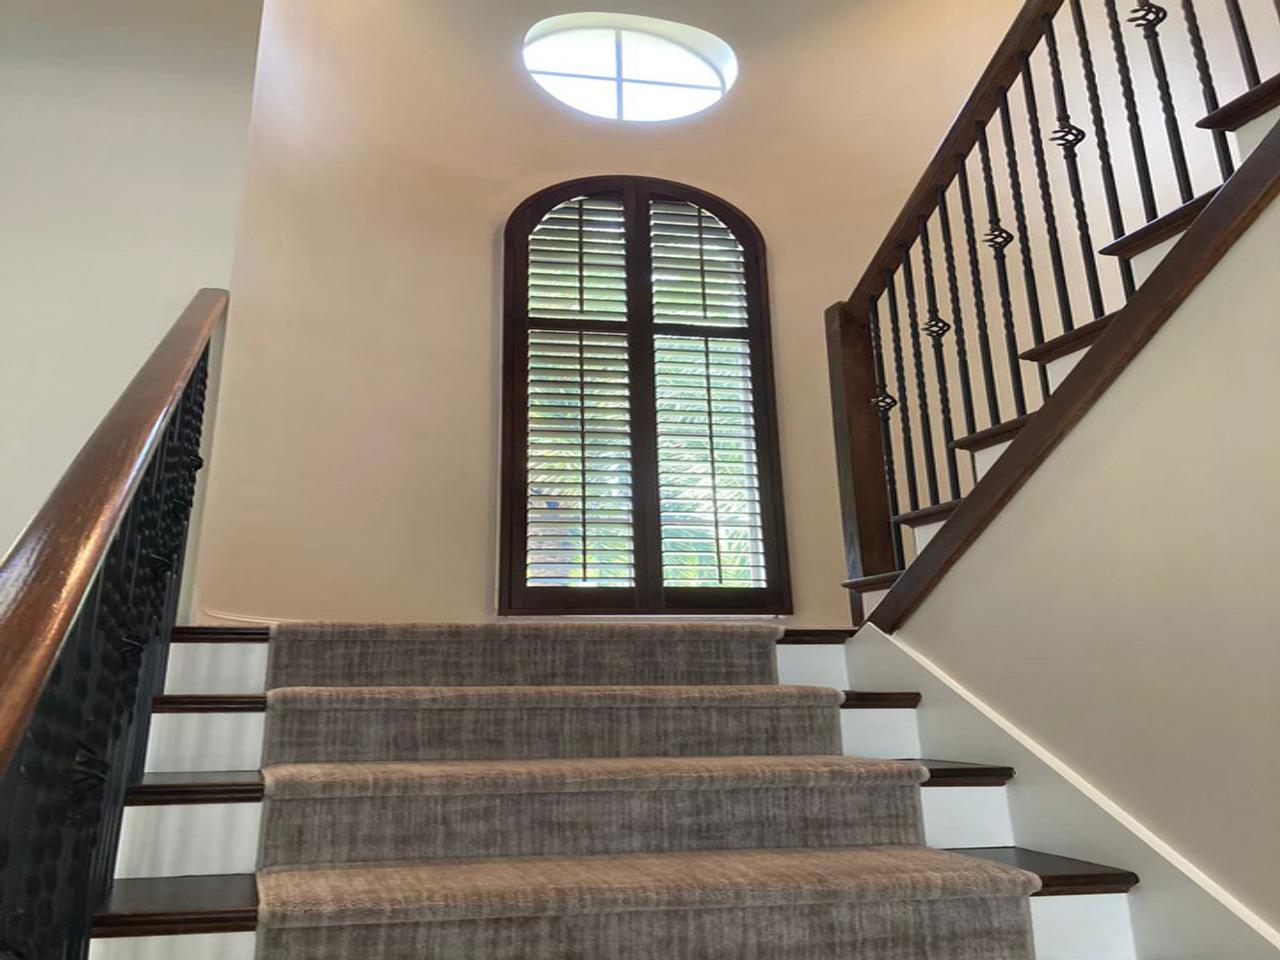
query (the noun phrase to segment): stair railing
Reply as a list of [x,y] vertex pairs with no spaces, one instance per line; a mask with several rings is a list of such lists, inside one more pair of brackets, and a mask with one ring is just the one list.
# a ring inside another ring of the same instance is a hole
[[112,875],[125,789],[142,774],[151,699],[162,683],[198,469],[211,333],[226,311],[227,292],[208,289],[199,292],[151,355],[79,453],[39,512],[0,565],[0,958],[28,960],[81,957],[86,946],[91,914],[106,894]]
[[[1038,408],[1050,391],[1044,364],[1025,364],[1023,353],[1092,322],[1100,330],[1137,289],[1139,261],[1118,241],[1142,226],[1145,235],[1172,234],[1205,205],[1237,165],[1224,131],[1197,128],[1196,122],[1229,99],[1278,82],[1261,78],[1254,37],[1280,49],[1280,7],[1258,2],[1245,11],[1237,0],[1179,0],[1176,11],[1142,0],[1126,13],[1112,0],[1027,0],[850,296],[827,311],[826,321],[848,578],[868,578],[901,570],[909,559],[901,528],[914,512],[956,503],[977,483],[973,466],[957,455],[957,440],[1022,417]],[[1240,62],[1217,62],[1231,39]]]

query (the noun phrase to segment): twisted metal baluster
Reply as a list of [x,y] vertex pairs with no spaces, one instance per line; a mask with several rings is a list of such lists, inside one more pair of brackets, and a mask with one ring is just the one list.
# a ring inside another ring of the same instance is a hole
[[[1192,0],[1181,0],[1181,6],[1191,49],[1207,114],[1218,108],[1219,102],[1197,14]],[[1225,131],[1213,130],[1212,134],[1219,167],[1224,181],[1235,171]]]
[[918,309],[910,252],[910,248],[903,247],[901,261],[904,291],[917,393],[919,427],[925,467],[925,477],[931,505],[939,503],[938,480],[933,438],[933,428],[929,406]]
[[[869,329],[875,380],[875,391],[871,403],[879,413],[881,428],[882,452],[890,504],[890,515],[895,516],[900,512],[896,470],[890,424],[890,413],[899,402],[887,390],[885,382],[885,368],[878,305],[873,300],[869,314]],[[897,565],[896,569],[902,569],[905,562],[900,524],[891,524],[895,558]]]
[[961,392],[962,407],[966,434],[975,433],[976,427],[968,355],[950,219],[945,186],[938,190],[937,198],[940,232],[942,236],[950,307],[955,326],[955,340]]
[[1000,422],[1000,410],[992,359],[979,257],[977,247],[977,235],[966,162],[966,158],[962,156],[957,159],[957,171],[972,291],[974,299],[976,333],[989,417],[991,426]]
[[[1034,266],[1022,186],[1007,94],[1005,89],[1000,95],[999,112],[1008,175],[1015,217],[1015,224],[1024,279],[1024,290],[1028,311],[1033,343],[1038,346],[1044,342],[1043,324],[1040,304],[1037,278]],[[1036,364],[1042,400],[1050,393],[1046,365]]]
[[995,263],[1004,329],[1006,349],[1010,372],[1015,409],[1018,416],[1025,415],[1027,409],[1022,382],[1008,273],[1006,249],[1015,238],[1001,224],[987,133],[985,124],[979,124],[977,128],[979,151],[984,182],[989,222],[989,228],[983,239],[992,251]]
[[919,222],[919,231],[926,298],[926,311],[928,319],[921,329],[931,340],[935,371],[938,383],[939,410],[943,433],[944,452],[951,498],[957,500],[960,496],[959,471],[955,452],[951,445],[955,439],[951,414],[949,390],[945,356],[942,340],[952,327],[940,315],[933,267],[928,217],[920,217]]
[[903,448],[903,461],[906,478],[909,508],[914,511],[920,507],[910,415],[909,395],[907,391],[903,349],[900,332],[900,319],[893,271],[886,271],[886,295],[889,311],[891,336],[894,353],[894,371],[900,406],[899,419]]
[[1137,0],[1137,4],[1127,20],[1139,28],[1147,47],[1164,119],[1167,140],[1181,199],[1185,203],[1195,198],[1191,178],[1159,32],[1159,27],[1167,19],[1167,9],[1147,0]]
[[[1261,82],[1260,72],[1242,9],[1238,0],[1225,0],[1225,4],[1234,35],[1246,81],[1250,89],[1258,86]],[[1280,12],[1280,1],[1276,7]]]
[[1115,0],[1104,0],[1114,57],[1116,62],[1132,149],[1136,176],[1138,180],[1145,218],[1149,222],[1157,218],[1158,212],[1151,175],[1150,167],[1137,106],[1131,71]]
[[1056,33],[1051,19],[1045,18],[1045,36],[1050,65],[1057,126],[1050,138],[1063,152],[1078,234],[1093,318],[1100,318],[1106,312],[1080,170],[1077,149],[1086,138],[1085,132],[1071,122]]
[[1038,105],[1031,73],[1029,56],[1023,53],[1020,57],[1020,70],[1039,190],[1044,218],[1057,302],[1064,332],[1074,329],[1073,311],[1066,278],[1055,208],[1045,154]]
[[[1103,185],[1113,237],[1117,239],[1126,233],[1115,176],[1094,62],[1081,0],[1070,0],[1070,9],[1084,76],[1095,142],[1099,158]],[[1131,264],[1128,259],[1120,258],[1118,262],[1123,288],[1126,298],[1134,292],[1136,286]]]

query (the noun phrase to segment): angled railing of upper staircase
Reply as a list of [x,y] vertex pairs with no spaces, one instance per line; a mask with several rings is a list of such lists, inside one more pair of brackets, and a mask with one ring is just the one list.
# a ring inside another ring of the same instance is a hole
[[[1280,106],[1280,5],[1232,0],[1184,0],[1166,7],[1142,0],[1125,12],[1112,0],[1027,0],[850,296],[827,310],[826,325],[849,585],[859,614],[862,592],[883,596],[867,618],[886,630],[895,628],[1274,195],[1280,182],[1280,139],[1274,131],[1248,152],[1227,135]],[[929,538],[903,534],[927,526]]]
[[206,289],[197,294],[87,441],[39,512],[0,563],[0,878],[0,957],[12,960],[48,960],[82,956],[92,915],[109,889],[125,791],[141,775],[151,703],[163,677],[198,469],[210,338],[227,305],[226,291]]

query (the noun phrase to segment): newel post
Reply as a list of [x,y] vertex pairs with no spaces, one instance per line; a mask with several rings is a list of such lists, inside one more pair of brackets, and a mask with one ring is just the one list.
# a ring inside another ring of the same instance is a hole
[[[825,313],[825,321],[847,578],[852,579],[891,572],[897,569],[884,456],[880,414],[872,402],[877,394],[873,348],[868,314],[855,315],[844,301],[832,305]],[[863,612],[860,594],[850,591],[855,622],[861,622]]]

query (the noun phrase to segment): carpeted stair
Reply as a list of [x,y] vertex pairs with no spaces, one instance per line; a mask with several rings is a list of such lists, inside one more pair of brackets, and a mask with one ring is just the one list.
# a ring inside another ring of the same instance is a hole
[[489,625],[290,625],[277,629],[271,648],[258,938],[260,960],[850,960],[1027,960],[1032,956],[1026,896],[1039,886],[1033,874],[921,846],[918,764],[840,757],[839,690],[776,685],[775,627],[541,623]]

